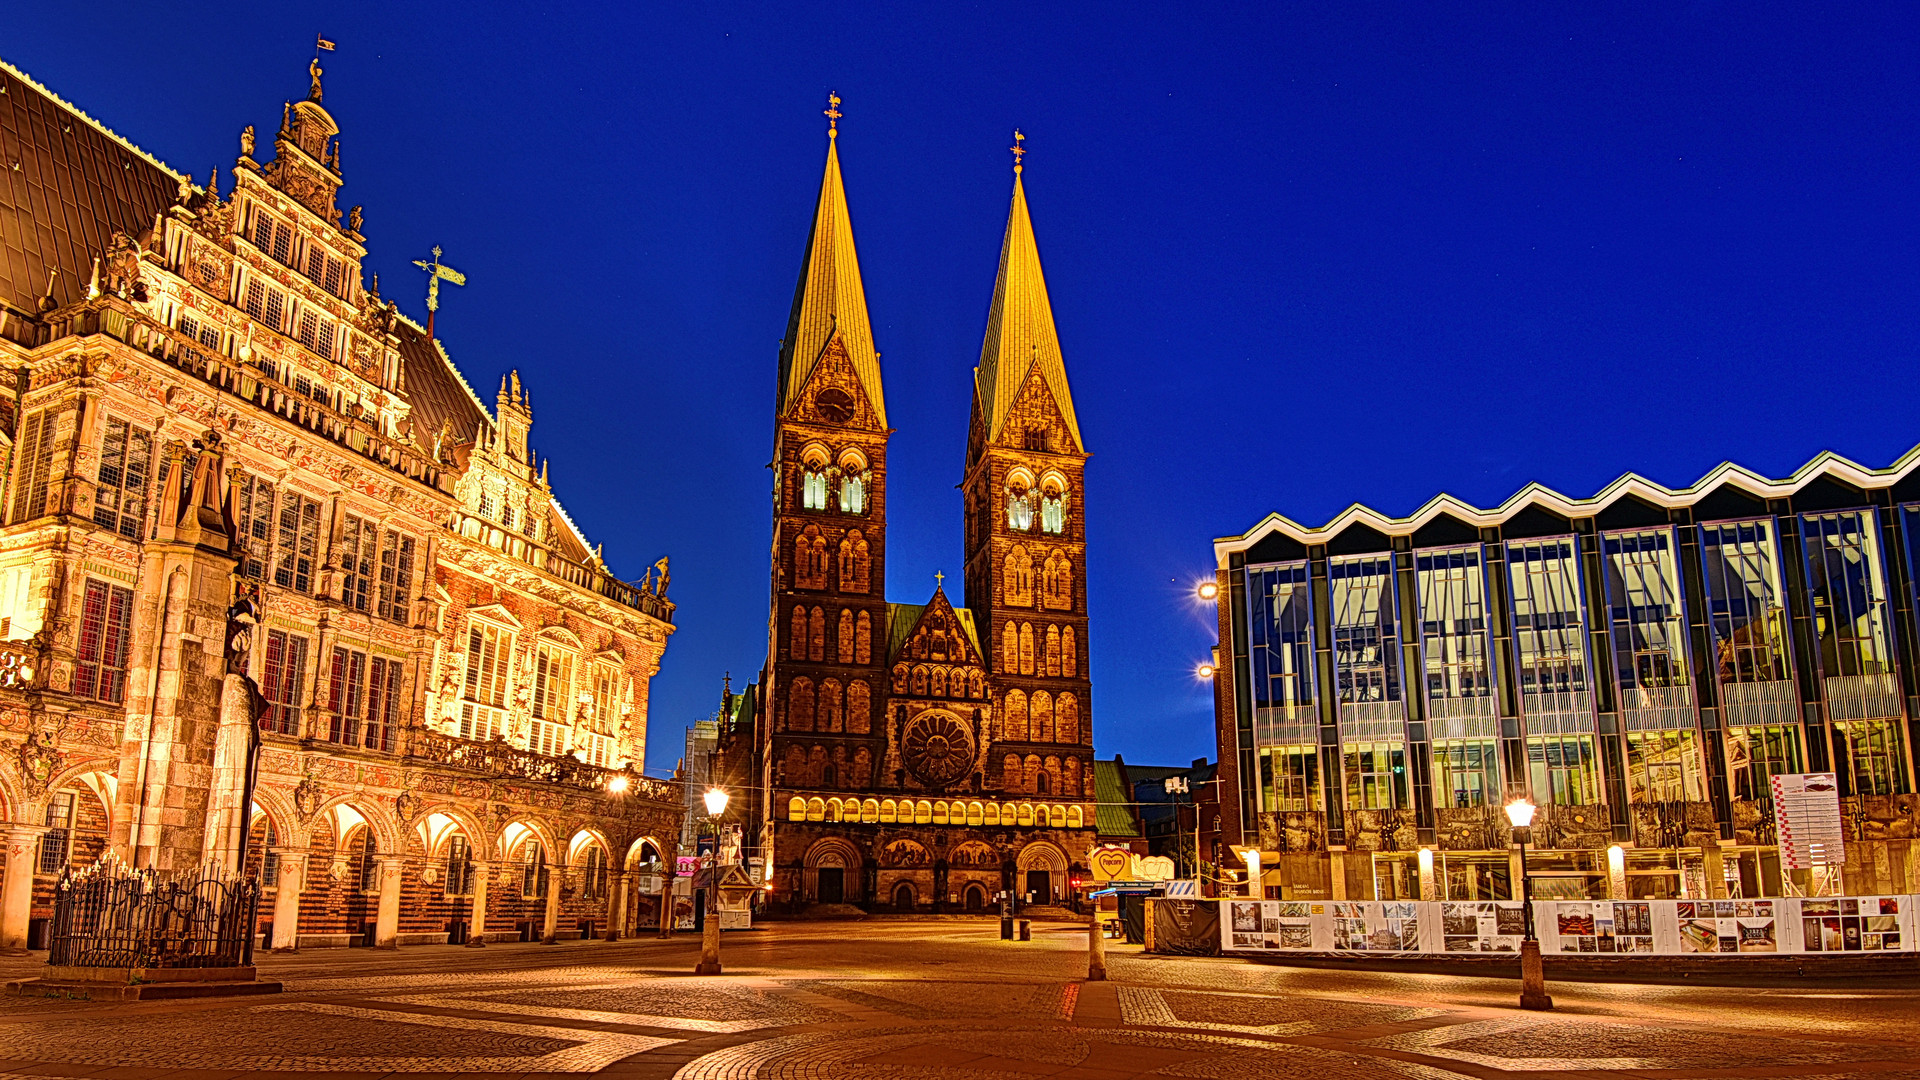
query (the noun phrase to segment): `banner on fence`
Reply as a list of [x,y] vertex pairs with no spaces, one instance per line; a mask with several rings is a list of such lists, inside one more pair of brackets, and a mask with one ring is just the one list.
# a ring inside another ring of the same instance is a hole
[[1845,864],[1844,836],[1836,776],[1832,773],[1776,774],[1770,778],[1782,868],[1804,870],[1820,865],[1840,866]]

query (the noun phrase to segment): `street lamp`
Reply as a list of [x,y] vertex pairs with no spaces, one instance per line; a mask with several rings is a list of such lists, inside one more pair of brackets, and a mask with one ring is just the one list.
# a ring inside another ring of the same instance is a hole
[[1197,677],[1203,680],[1209,680],[1215,675],[1215,668],[1213,664],[1209,662],[1203,662],[1196,666],[1195,670]]
[[1208,580],[1201,583],[1196,589],[1196,594],[1201,601],[1210,602],[1217,600],[1219,589],[1218,581]]
[[708,814],[707,821],[713,832],[714,844],[713,853],[709,856],[705,919],[703,931],[701,958],[695,970],[696,975],[719,975],[722,971],[719,955],[720,947],[720,925],[718,899],[720,875],[719,858],[719,819],[724,813],[730,800],[729,794],[722,788],[710,787],[702,796]]
[[1526,862],[1526,848],[1530,835],[1530,827],[1537,810],[1537,806],[1524,796],[1509,801],[1504,808],[1520,850],[1520,880],[1522,897],[1524,934],[1521,950],[1521,975],[1522,985],[1519,1004],[1524,1009],[1547,1010],[1552,1008],[1552,1001],[1545,990],[1542,957],[1535,931],[1534,915],[1531,903],[1530,882]]

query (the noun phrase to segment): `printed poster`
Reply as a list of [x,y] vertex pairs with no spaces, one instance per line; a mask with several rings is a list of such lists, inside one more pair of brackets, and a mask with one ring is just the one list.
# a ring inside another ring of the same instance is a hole
[[1902,897],[1855,898],[1803,899],[1800,904],[1804,950],[1810,952],[1874,951],[1903,949],[1900,925]]
[[1517,952],[1524,935],[1524,909],[1518,902],[1480,901],[1441,902],[1443,949],[1448,952]]
[[1350,951],[1416,951],[1420,948],[1419,929],[1419,902],[1410,901],[1362,902],[1336,902],[1331,905],[1333,911],[1334,949]]
[[1768,899],[1679,901],[1676,906],[1681,952],[1685,954],[1776,952],[1779,948],[1775,914],[1775,901]]

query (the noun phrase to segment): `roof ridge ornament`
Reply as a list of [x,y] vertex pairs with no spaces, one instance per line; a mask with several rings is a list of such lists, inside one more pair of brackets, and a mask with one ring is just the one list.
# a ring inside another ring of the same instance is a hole
[[1016,176],[1020,175],[1023,170],[1023,156],[1028,152],[1023,145],[1026,136],[1017,128],[1013,132],[1014,145],[1009,148],[1014,158],[1013,170]]
[[838,109],[843,100],[835,92],[829,91],[829,108],[822,113],[829,119],[829,139],[837,139],[837,122],[844,114]]

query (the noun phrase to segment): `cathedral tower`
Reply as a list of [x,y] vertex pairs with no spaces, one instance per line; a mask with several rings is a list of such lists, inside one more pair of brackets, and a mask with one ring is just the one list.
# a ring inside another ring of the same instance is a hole
[[878,720],[889,623],[884,593],[887,419],[881,380],[837,155],[837,107],[832,109],[825,171],[779,362],[772,468],[775,473],[771,616],[762,752],[775,807],[799,792],[867,789],[887,744]]
[[995,749],[1002,790],[1090,799],[1093,783],[1083,489],[1086,458],[1032,228],[1018,158],[1024,151],[1016,141],[1013,193],[975,386],[964,479],[967,605],[977,620],[994,690]]

